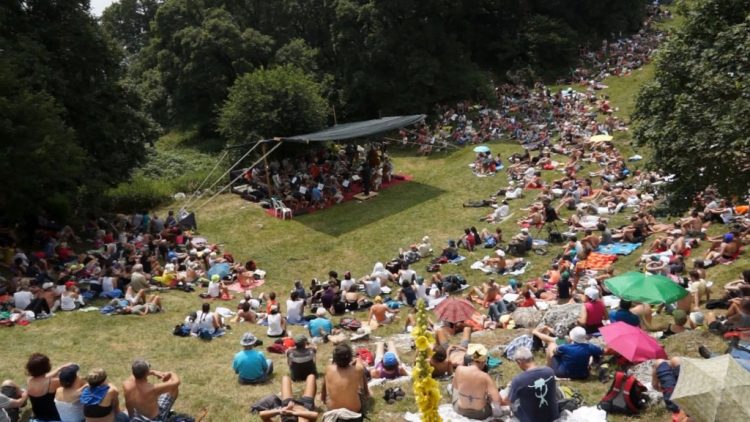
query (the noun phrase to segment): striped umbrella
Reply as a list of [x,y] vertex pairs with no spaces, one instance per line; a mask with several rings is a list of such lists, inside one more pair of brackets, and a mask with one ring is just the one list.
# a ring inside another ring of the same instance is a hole
[[471,318],[476,311],[472,303],[464,299],[460,299],[448,297],[435,307],[434,312],[438,318],[440,320],[452,323],[462,322]]

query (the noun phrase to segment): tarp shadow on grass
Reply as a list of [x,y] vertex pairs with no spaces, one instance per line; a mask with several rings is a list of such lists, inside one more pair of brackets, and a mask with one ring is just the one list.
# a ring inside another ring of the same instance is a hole
[[337,238],[342,235],[413,207],[436,197],[446,192],[442,189],[421,183],[410,181],[392,187],[382,191],[375,198],[362,202],[355,200],[336,205],[330,208],[310,214],[294,217],[297,222],[317,231]]

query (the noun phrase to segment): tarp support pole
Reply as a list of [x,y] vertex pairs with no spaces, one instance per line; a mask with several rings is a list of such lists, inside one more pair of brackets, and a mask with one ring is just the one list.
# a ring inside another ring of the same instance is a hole
[[264,165],[265,171],[264,170],[267,185],[269,190],[269,196],[272,197],[274,196],[274,189],[270,179],[270,170],[267,159],[267,151],[266,144],[265,141],[262,145],[262,149]]

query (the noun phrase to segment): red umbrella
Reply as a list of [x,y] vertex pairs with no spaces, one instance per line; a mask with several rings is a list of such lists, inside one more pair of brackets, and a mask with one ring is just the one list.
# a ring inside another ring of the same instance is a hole
[[462,322],[471,318],[476,311],[472,303],[466,300],[450,297],[445,299],[435,307],[434,311],[439,320],[440,320],[452,323]]
[[657,358],[668,359],[667,355],[658,341],[646,333],[638,327],[635,327],[623,322],[615,322],[615,323],[603,326],[599,330],[607,345],[616,352],[629,361],[633,363],[638,363]]

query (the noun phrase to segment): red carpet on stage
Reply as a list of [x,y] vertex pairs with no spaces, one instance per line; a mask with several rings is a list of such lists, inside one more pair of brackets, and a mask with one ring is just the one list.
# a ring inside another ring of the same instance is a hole
[[[394,175],[390,182],[386,183],[382,183],[379,192],[396,185],[408,182],[412,180],[412,176],[406,175]],[[350,186],[349,191],[344,193],[344,198],[340,203],[351,201],[357,195],[363,192],[362,186],[360,182],[353,182]],[[299,210],[294,210],[294,215],[314,213],[314,212],[324,210],[338,204],[332,200],[328,200],[322,208],[310,207],[300,213]],[[269,216],[275,216],[273,208],[264,210]],[[277,218],[281,218],[280,214]]]

